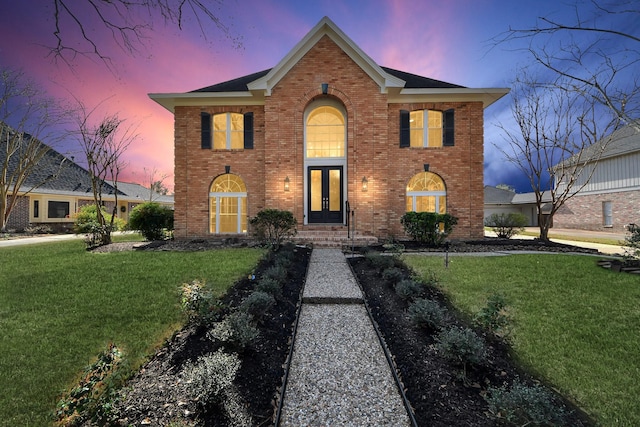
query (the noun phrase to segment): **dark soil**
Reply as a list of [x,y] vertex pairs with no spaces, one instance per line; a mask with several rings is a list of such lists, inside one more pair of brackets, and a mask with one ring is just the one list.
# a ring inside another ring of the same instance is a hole
[[[535,379],[515,366],[510,359],[508,346],[490,333],[476,331],[487,341],[488,355],[486,364],[468,370],[466,380],[462,380],[460,367],[449,365],[434,349],[434,334],[418,329],[412,325],[406,315],[407,303],[400,299],[378,270],[361,258],[351,260],[353,269],[363,287],[370,310],[392,354],[419,426],[487,426],[500,425],[488,412],[488,406],[483,397],[488,387],[511,383],[517,377],[528,383],[536,383]],[[204,408],[190,399],[179,374],[184,363],[216,350],[216,346],[206,335],[206,328],[191,324],[174,335],[119,393],[110,419],[118,419],[110,425],[127,426],[151,425],[155,426],[182,425],[231,426],[220,406],[210,405]],[[247,410],[253,417],[254,425],[273,426],[284,373],[284,365],[290,350],[293,328],[311,252],[308,248],[296,247],[294,266],[289,270],[283,296],[261,322],[259,339],[242,355],[242,364],[235,383]],[[449,244],[449,252],[464,252],[526,250],[593,253],[595,251],[564,245],[544,245],[535,241],[487,239],[481,241]],[[139,250],[209,250],[220,244],[203,241],[157,243],[135,248]],[[248,278],[240,281],[229,291],[224,301],[231,311],[254,289],[255,281]],[[428,288],[428,296],[448,308],[448,324],[464,325],[468,323],[448,302],[444,295],[436,288]],[[564,401],[570,412],[566,425],[573,426],[593,425],[581,412]],[[444,248],[427,248],[408,242],[402,242],[407,250],[444,251]],[[272,258],[262,261],[255,271],[256,279],[272,264]],[[132,250],[134,245],[114,244],[112,250]],[[382,245],[376,250],[386,250]]]
[[[174,335],[119,393],[113,413],[111,425],[128,426],[150,425],[155,426],[164,426],[181,421],[186,425],[225,426],[230,425],[219,406],[210,405],[203,409],[198,403],[191,401],[179,374],[186,361],[193,361],[203,355],[216,351],[219,347],[206,336],[207,328],[191,324]],[[287,280],[283,287],[282,297],[261,319],[259,325],[260,335],[244,353],[240,354],[241,366],[237,374],[235,384],[248,413],[252,415],[255,425],[273,425],[277,398],[283,382],[284,365],[289,353],[290,339],[299,304],[311,251],[304,247],[289,247],[295,254],[294,262],[287,272]],[[223,301],[229,311],[236,307],[254,290],[257,280],[265,270],[273,264],[273,256],[262,261],[254,271],[256,279],[246,278],[235,284],[228,292]],[[159,245],[145,250],[171,247],[189,251],[188,242]],[[203,243],[196,242],[190,250],[212,249]],[[123,245],[119,245],[115,250],[123,250]]]
[[[467,367],[466,378],[462,366],[453,365],[439,354],[435,345],[436,331],[421,329],[414,325],[407,314],[408,303],[396,294],[392,284],[383,279],[382,271],[363,258],[353,258],[349,260],[365,295],[370,311],[392,355],[408,399],[414,410],[416,422],[420,426],[495,426],[501,424],[489,411],[485,396],[489,387],[509,386],[516,379],[529,385],[540,384],[532,376],[517,367],[510,356],[508,345],[500,338],[491,333],[478,329],[451,305],[445,296],[436,287],[428,286],[423,297],[437,301],[447,312],[444,328],[455,326],[472,328],[485,342],[487,353],[486,361],[479,366]],[[594,424],[580,410],[569,402],[558,396],[568,410],[564,426],[589,426]],[[411,273],[405,269],[405,273],[408,278]]]

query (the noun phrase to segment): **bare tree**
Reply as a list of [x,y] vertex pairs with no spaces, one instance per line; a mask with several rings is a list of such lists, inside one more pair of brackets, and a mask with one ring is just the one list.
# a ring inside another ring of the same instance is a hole
[[640,116],[640,38],[640,3],[636,0],[626,0],[611,2],[600,0],[576,3],[573,7],[573,22],[561,22],[550,17],[540,17],[537,25],[531,28],[519,29],[510,28],[507,32],[497,37],[496,42],[501,43],[525,40],[528,44],[527,48],[537,63],[561,77],[566,89],[575,92],[579,92],[610,109],[620,120],[627,124],[638,127],[637,120]]
[[158,170],[154,166],[152,169],[144,168],[143,167],[145,184],[149,187],[149,202],[154,202],[154,196],[158,194],[163,195],[168,195],[169,190],[164,184],[165,179],[169,178],[169,174],[159,174]]
[[215,11],[215,6],[221,7],[223,0],[206,1],[200,0],[85,0],[79,2],[75,0],[54,0],[54,35],[56,43],[50,47],[52,56],[67,62],[79,55],[97,58],[110,65],[111,61],[104,47],[109,44],[101,37],[106,33],[120,49],[132,55],[136,54],[144,45],[149,33],[154,30],[154,24],[176,25],[181,31],[190,18],[194,19],[204,38],[207,38],[206,23],[211,22],[237,47],[241,46],[241,38],[232,36],[230,29],[219,17],[219,11]]
[[60,113],[56,102],[48,98],[30,82],[26,80],[23,72],[5,69],[0,71],[0,231],[5,232],[9,218],[20,197],[24,197],[32,191],[56,177],[63,165],[63,160],[52,173],[42,177],[36,176],[39,164],[50,150],[49,146],[41,143],[42,138],[53,139],[53,134],[48,130]]
[[[111,233],[114,227],[114,221],[117,215],[118,193],[118,178],[120,173],[125,166],[122,156],[129,146],[137,137],[132,127],[124,126],[125,121],[119,118],[117,114],[105,115],[97,124],[93,124],[92,116],[96,113],[96,108],[89,111],[80,101],[77,116],[77,131],[78,139],[86,160],[91,182],[94,201],[96,208],[98,227],[93,234],[91,244],[97,246],[111,243]],[[103,198],[103,193],[109,186],[108,182],[112,182],[114,200],[110,219],[105,218],[101,208],[105,205]]]
[[527,175],[535,195],[541,240],[548,241],[548,232],[551,225],[553,216],[562,206],[588,183],[599,160],[610,141],[609,135],[619,122],[619,118],[608,119],[601,111],[600,105],[576,92],[567,92],[563,78],[544,85],[524,72],[514,84],[511,94],[513,98],[512,111],[516,126],[498,125],[504,132],[507,144],[503,146],[495,145],[502,152],[506,159],[514,164]]

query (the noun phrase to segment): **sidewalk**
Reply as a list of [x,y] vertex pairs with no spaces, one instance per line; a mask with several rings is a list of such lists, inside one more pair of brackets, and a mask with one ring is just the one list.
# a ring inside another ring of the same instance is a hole
[[280,426],[411,426],[410,421],[383,350],[364,306],[362,294],[342,252],[338,249],[313,249],[303,296],[303,300],[288,379],[285,390]]

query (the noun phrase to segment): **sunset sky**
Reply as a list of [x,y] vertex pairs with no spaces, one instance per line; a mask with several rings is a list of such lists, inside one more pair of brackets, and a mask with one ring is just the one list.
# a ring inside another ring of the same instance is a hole
[[[173,116],[149,98],[148,93],[185,92],[273,67],[288,53],[323,16],[327,16],[379,65],[473,88],[509,87],[518,68],[532,59],[516,45],[496,45],[492,40],[508,29],[533,27],[539,17],[552,17],[560,21],[574,21],[574,3],[554,0],[523,1],[505,0],[458,0],[436,1],[380,0],[318,0],[314,1],[232,0],[211,1],[215,14],[229,29],[228,37],[207,20],[202,30],[192,16],[187,13],[183,31],[174,26],[165,26],[158,18],[135,54],[122,50],[88,10],[83,12],[104,53],[111,58],[111,69],[95,58],[67,57],[69,65],[53,59],[48,48],[55,44],[53,0],[28,0],[24,1],[3,1],[0,7],[0,67],[22,70],[42,88],[55,97],[80,100],[90,108],[102,103],[102,108],[138,126],[139,137],[125,154],[129,165],[122,178],[126,181],[142,182],[145,167],[170,176],[164,183],[173,186]],[[506,162],[493,144],[505,144],[495,123],[508,123],[510,116],[510,99],[508,95],[485,111],[485,185],[504,183],[516,186],[519,192],[530,191],[522,175]],[[67,18],[60,34],[70,40],[78,40],[77,30]],[[78,156],[78,147],[68,142],[63,146],[54,147],[65,154]]]

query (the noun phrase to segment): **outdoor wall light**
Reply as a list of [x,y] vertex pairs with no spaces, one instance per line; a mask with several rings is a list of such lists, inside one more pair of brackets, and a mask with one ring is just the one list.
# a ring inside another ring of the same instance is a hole
[[225,173],[228,174],[230,173],[231,167],[230,165],[225,165]]
[[362,181],[362,190],[363,192],[367,192],[368,190],[368,181],[366,177],[367,176],[363,177],[361,183]]
[[288,176],[286,176],[286,178],[284,180],[284,191],[287,192],[290,190],[290,180]]
[[423,166],[424,168],[424,172],[428,172],[429,170],[429,164],[425,163]]
[[321,84],[322,94],[327,95],[328,93],[328,83],[323,83]]

